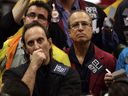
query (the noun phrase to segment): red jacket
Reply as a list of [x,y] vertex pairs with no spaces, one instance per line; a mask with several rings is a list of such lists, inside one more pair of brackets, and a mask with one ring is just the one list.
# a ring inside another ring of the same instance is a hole
[[[106,86],[104,82],[104,77],[106,73],[105,69],[103,72],[102,70],[99,74],[95,74],[91,72],[90,75],[89,87],[89,91],[95,96],[100,96],[100,94],[102,90],[106,90],[107,87]],[[104,67],[108,69],[112,72],[115,70],[116,58],[111,54],[104,51],[100,49],[94,45],[94,49],[93,47],[94,51],[94,55],[96,59],[100,62],[101,62],[101,63]],[[75,68],[75,65],[73,61],[70,59],[71,60],[71,64],[72,68],[76,69]],[[91,57],[90,60],[92,59]]]
[[[102,64],[112,72],[115,70],[116,58],[112,55],[104,51],[103,51],[97,47],[95,46],[94,45],[95,56]],[[95,93],[95,96],[100,96],[98,95],[99,93],[102,89],[103,88],[104,89],[106,87],[104,81],[104,77],[106,72],[105,71],[102,73],[97,75],[93,74],[91,74],[90,79],[89,89],[90,89],[92,93]]]

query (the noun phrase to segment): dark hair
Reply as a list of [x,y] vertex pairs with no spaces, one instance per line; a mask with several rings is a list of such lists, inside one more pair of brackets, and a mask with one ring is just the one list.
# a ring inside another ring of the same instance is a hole
[[34,6],[41,7],[47,10],[48,14],[48,22],[50,22],[51,18],[51,7],[46,3],[40,0],[35,0],[37,1],[32,1],[27,8],[25,12],[25,17],[27,15],[28,9],[32,6]]
[[109,88],[108,90],[109,96],[128,96],[128,77],[122,77],[116,80],[115,81]]
[[1,95],[4,96],[30,96],[30,91],[28,87],[24,82],[19,79],[6,79],[3,86],[2,85],[1,91]]
[[[23,27],[22,40],[21,40],[25,47],[26,47],[25,40],[25,34],[27,30],[35,26],[37,26],[41,27],[44,31],[48,40],[50,37],[49,31],[47,30],[48,29],[36,21],[33,22],[25,25]],[[24,56],[28,63],[30,62],[29,55],[30,54],[25,53],[25,56]],[[52,57],[52,47],[50,50],[50,60]]]

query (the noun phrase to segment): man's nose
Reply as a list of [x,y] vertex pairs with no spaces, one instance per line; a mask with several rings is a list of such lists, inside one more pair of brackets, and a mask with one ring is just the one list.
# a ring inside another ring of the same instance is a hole
[[80,22],[78,28],[79,29],[83,29],[83,26]]
[[34,49],[36,50],[40,48],[39,44],[36,42],[34,44]]

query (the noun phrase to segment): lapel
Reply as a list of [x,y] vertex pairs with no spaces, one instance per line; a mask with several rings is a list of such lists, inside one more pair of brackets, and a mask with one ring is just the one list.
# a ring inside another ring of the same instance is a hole
[[[99,78],[100,78],[99,74],[93,74],[91,71],[90,78],[89,89],[92,90],[95,86],[98,79]],[[99,48],[97,48],[94,44],[94,53],[96,54],[94,54],[97,59],[101,62],[105,59],[103,59],[104,57]]]

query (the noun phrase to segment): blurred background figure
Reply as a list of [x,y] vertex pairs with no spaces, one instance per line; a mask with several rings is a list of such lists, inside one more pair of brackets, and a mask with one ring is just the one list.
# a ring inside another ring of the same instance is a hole
[[[0,0],[0,16],[2,16],[9,12],[11,10],[18,0]],[[49,0],[43,0],[41,1],[47,2]],[[33,1],[35,0],[30,0]]]
[[[55,31],[51,32],[51,34],[53,41],[54,44],[61,49],[65,48],[66,47],[70,47],[71,45],[71,41],[67,31],[67,26],[66,19],[70,13],[72,11],[78,9],[83,9],[87,11],[91,16],[93,19],[93,36],[92,41],[100,48],[106,51],[111,53],[115,47],[115,44],[118,44],[116,43],[113,44],[114,39],[111,44],[107,43],[112,39],[108,39],[106,42],[106,38],[103,37],[102,34],[105,31],[101,32],[101,28],[103,27],[103,23],[104,19],[106,16],[102,9],[106,8],[109,5],[115,2],[117,0],[96,0],[94,3],[94,0],[76,0],[74,3],[74,0],[70,1],[72,2],[63,2],[63,0],[42,0],[40,1],[50,2],[54,2],[56,6],[55,6],[57,10],[59,13],[60,21],[63,21],[58,24],[52,23],[50,30],[50,31],[55,29],[58,30],[58,27],[55,26],[61,25],[59,29],[59,31]],[[4,12],[7,12],[12,9],[12,6],[18,1],[16,0],[1,0],[1,5],[2,5],[1,9],[3,10],[2,13],[2,15],[7,13]],[[64,30],[65,34],[63,36],[61,36]],[[62,37],[57,37],[59,36],[56,34],[58,34]],[[59,38],[61,41],[59,42],[58,40]],[[67,36],[67,38],[64,36],[65,35]],[[105,46],[109,46],[109,48],[107,47]],[[35,0],[30,0],[33,1]],[[68,5],[66,4],[69,3]],[[108,37],[111,35],[107,36]],[[107,31],[106,33],[108,33]],[[111,36],[113,36],[112,34]],[[52,7],[52,4],[51,5]],[[106,37],[106,34],[105,35]],[[64,42],[65,41],[67,42]],[[61,42],[63,43],[60,43]]]
[[9,80],[7,79],[4,83],[4,84],[1,89],[1,96],[30,96],[30,91],[28,87],[24,82],[19,79],[13,79]]
[[115,17],[114,18],[115,22],[114,23],[114,29],[118,36],[120,41],[120,43],[125,44],[127,44],[126,41],[125,33],[124,33],[128,26],[128,0],[123,0],[119,5],[116,11]]
[[111,84],[108,90],[108,96],[128,96],[128,77],[121,77],[123,78],[119,78],[116,80],[115,81],[113,84]]
[[127,73],[128,75],[128,47],[127,47],[123,49],[119,55],[116,65],[116,70],[120,70],[122,67]]
[[118,70],[113,72],[106,71],[108,72],[106,73],[104,79],[105,83],[108,88],[108,90],[106,94],[102,94],[101,96],[127,96],[128,94],[127,95],[128,85],[128,79],[126,71],[123,69]]

